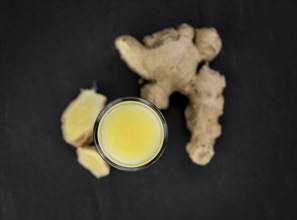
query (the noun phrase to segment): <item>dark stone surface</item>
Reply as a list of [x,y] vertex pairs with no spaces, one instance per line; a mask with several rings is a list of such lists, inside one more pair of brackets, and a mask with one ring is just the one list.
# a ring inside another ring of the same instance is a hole
[[[1,7],[1,148],[1,219],[281,219],[296,219],[296,1],[228,1],[224,2],[166,1],[139,2],[134,1],[116,2],[60,2],[56,1],[34,2],[2,2]],[[185,151],[185,145],[189,138],[189,133],[186,129],[183,114],[187,99],[177,94],[172,96],[170,108],[164,113],[169,125],[169,143],[163,156],[155,165],[141,172],[129,173],[112,170],[110,176],[98,181],[77,163],[74,149],[63,142],[60,129],[60,116],[69,101],[77,95],[80,88],[89,87],[95,79],[98,83],[99,90],[111,100],[119,97],[139,95],[138,77],[129,70],[121,60],[113,44],[116,36],[128,33],[139,38],[169,26],[175,26],[185,21],[196,27],[212,26],[217,28],[223,40],[223,50],[211,66],[226,76],[228,86],[225,91],[225,113],[221,120],[223,127],[223,134],[216,144],[216,155],[211,163],[205,167],[196,166],[189,160]]]

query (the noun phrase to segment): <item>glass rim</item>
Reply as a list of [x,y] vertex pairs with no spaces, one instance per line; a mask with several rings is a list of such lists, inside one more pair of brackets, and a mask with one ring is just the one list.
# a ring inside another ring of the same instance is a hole
[[[144,169],[148,167],[154,163],[160,158],[164,151],[168,140],[168,128],[167,123],[162,113],[161,112],[154,104],[147,100],[139,97],[128,96],[130,97],[124,97],[116,99],[108,103],[101,111],[98,115],[95,122],[93,130],[93,137],[96,148],[98,152],[105,162],[106,162],[113,167],[120,170],[125,171],[138,171]],[[98,136],[98,130],[100,122],[105,114],[115,105],[126,101],[133,101],[141,103],[147,106],[153,110],[157,115],[162,123],[164,135],[163,136],[163,142],[158,153],[151,160],[144,164],[139,166],[133,167],[123,166],[116,163],[109,159],[105,154],[101,148],[99,143]]]

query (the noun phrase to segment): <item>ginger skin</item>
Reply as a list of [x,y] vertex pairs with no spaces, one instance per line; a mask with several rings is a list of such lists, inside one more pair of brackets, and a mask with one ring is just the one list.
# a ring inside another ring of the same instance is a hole
[[131,36],[127,35],[119,36],[115,41],[115,45],[121,57],[133,71],[137,73],[141,78],[149,82],[142,87],[141,92],[142,97],[154,103],[158,108],[163,109],[168,108],[170,95],[175,92],[179,92],[189,98],[189,103],[185,111],[185,115],[188,129],[192,132],[191,141],[187,144],[186,149],[192,161],[197,164],[202,165],[209,163],[214,154],[214,146],[216,138],[220,136],[221,132],[221,125],[217,122],[223,111],[224,100],[222,94],[223,90],[226,85],[225,78],[218,72],[213,70],[205,63],[197,74],[196,71],[199,63],[212,61],[221,50],[222,44],[221,40],[217,32],[214,28],[207,28],[195,29],[187,24],[182,24],[175,29],[171,27],[144,37],[142,44]]

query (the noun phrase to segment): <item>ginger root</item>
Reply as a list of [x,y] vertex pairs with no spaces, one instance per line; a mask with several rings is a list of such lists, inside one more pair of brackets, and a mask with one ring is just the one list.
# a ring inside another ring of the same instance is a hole
[[149,82],[142,87],[141,92],[142,97],[152,102],[161,109],[166,109],[169,104],[169,98],[172,93],[177,92],[181,93],[189,98],[189,103],[185,111],[185,115],[188,129],[192,132],[191,141],[187,144],[186,149],[192,161],[197,164],[202,165],[206,165],[210,161],[214,154],[214,146],[216,138],[221,135],[221,125],[217,122],[223,111],[224,100],[222,94],[223,90],[226,85],[225,78],[218,72],[211,69],[208,64],[204,64],[196,74],[199,63],[213,60],[221,50],[222,44],[221,40],[217,32],[214,28],[207,28],[195,29],[187,24],[182,24],[176,28],[168,28],[143,38],[143,44],[131,36],[127,35],[119,36],[115,41],[115,46],[119,52],[121,57],[133,71],[137,73],[141,78]]
[[82,89],[78,97],[70,103],[63,113],[61,119],[61,124],[63,137],[66,142],[73,146],[78,148],[76,150],[79,164],[92,173],[96,178],[100,178],[108,175],[110,170],[109,165],[104,161],[96,150],[94,146],[87,146],[92,142],[93,132],[93,128],[96,118],[100,112],[103,108],[106,102],[106,98],[104,95],[96,93],[94,89]]
[[95,148],[95,146],[89,146],[85,147],[80,147],[76,149],[77,155],[77,159],[80,165],[91,172],[95,177],[99,179],[100,178],[109,175],[110,171],[110,167],[101,157]]
[[78,97],[70,103],[63,113],[61,118],[62,128],[62,133],[65,141],[69,144],[73,146],[78,147],[91,143],[92,141],[93,128],[96,118],[104,106],[106,102],[106,98],[104,95],[96,93],[94,89],[82,89]]

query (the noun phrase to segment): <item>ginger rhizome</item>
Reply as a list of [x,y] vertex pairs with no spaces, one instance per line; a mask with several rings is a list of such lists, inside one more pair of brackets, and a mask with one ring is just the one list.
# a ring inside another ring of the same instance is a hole
[[90,144],[92,141],[93,128],[95,120],[98,115],[104,106],[106,102],[106,96],[97,93],[92,89],[82,89],[78,97],[70,103],[63,113],[61,118],[62,126],[62,131],[65,141],[73,146],[78,147],[82,146],[86,144]]
[[[119,36],[115,41],[115,45],[121,57],[133,71],[137,73],[141,78],[149,82],[142,87],[141,92],[142,97],[154,103],[158,108],[163,109],[168,108],[170,95],[176,91],[188,97],[189,103],[185,111],[185,115],[188,129],[192,132],[191,140],[187,144],[186,149],[192,161],[197,164],[202,165],[208,164],[214,154],[214,146],[216,138],[220,136],[221,132],[221,126],[218,121],[223,112],[224,100],[222,94],[223,90],[226,85],[225,78],[218,72],[210,68],[207,62],[213,60],[221,50],[222,44],[221,40],[217,32],[214,28],[207,28],[195,29],[187,24],[182,24],[176,28],[168,28],[143,38],[143,44],[130,35]],[[202,62],[206,62],[200,69],[197,74],[197,67]]]
[[103,160],[97,151],[95,147],[96,146],[88,146],[86,147],[81,147],[77,148],[76,153],[77,151],[77,159],[80,165],[81,165],[86,169],[90,171],[96,178],[100,178],[109,175],[110,169],[109,165]]
[[72,101],[69,104],[64,111],[61,118],[61,125],[63,137],[66,142],[71,145],[77,148],[76,150],[79,164],[91,172],[96,178],[100,178],[109,174],[110,167],[101,157],[97,151],[96,151],[94,146],[89,146],[92,142],[93,138],[93,129],[96,118],[105,105],[107,98],[103,95],[98,93],[93,89],[82,89],[77,97]]

